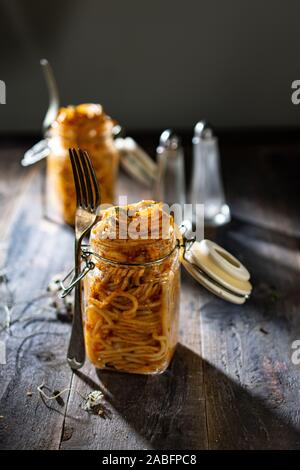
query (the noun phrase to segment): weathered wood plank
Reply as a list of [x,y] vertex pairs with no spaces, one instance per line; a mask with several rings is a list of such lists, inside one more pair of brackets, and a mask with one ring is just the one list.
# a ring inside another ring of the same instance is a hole
[[[206,388],[209,437],[210,447],[223,449],[264,448],[300,448],[298,404],[299,368],[291,363],[291,345],[297,331],[299,337],[299,300],[289,305],[290,311],[286,309],[287,298],[273,302],[273,290],[267,286],[275,285],[278,290],[286,287],[281,282],[281,277],[271,256],[268,267],[262,265],[260,273],[256,262],[256,275],[254,280],[256,287],[252,298],[244,308],[228,306],[217,300],[212,300],[202,311],[203,357],[205,361],[205,384]],[[243,246],[243,251],[248,261],[255,255],[250,249]],[[288,320],[288,315],[295,315],[293,321]],[[295,298],[296,284],[294,285],[293,297]],[[297,278],[298,286],[300,279],[298,274]]]
[[18,210],[18,203],[20,203],[24,191],[31,183],[33,177],[38,168],[22,169],[20,163],[21,156],[24,149],[21,145],[16,147],[4,148],[0,147],[0,209],[1,213],[0,226],[0,239],[2,246],[6,243],[12,222]]
[[235,221],[218,235],[218,241],[243,260],[253,275],[254,293],[245,307],[232,306],[214,298],[202,309],[201,315],[205,385],[209,441],[209,447],[216,449],[300,449],[300,425],[298,412],[300,368],[291,363],[291,345],[293,340],[300,337],[300,310],[299,287],[300,283],[299,252],[296,238],[288,234],[297,232],[297,227],[287,223],[292,220],[290,210],[294,205],[289,196],[294,190],[290,182],[285,181],[280,172],[273,173],[274,158],[264,154],[255,159],[243,156],[243,166],[237,166],[239,156],[231,159],[229,170],[239,167],[239,174],[228,178]]
[[200,302],[198,286],[185,277],[183,284],[183,290],[181,314],[181,340],[169,370],[162,375],[154,376],[143,376],[97,371],[89,364],[74,377],[73,388],[68,405],[67,414],[73,416],[80,414],[81,395],[86,396],[91,390],[100,389],[104,394],[110,418],[104,419],[98,416],[89,415],[74,428],[71,418],[66,418],[64,436],[61,445],[62,449],[92,448],[97,449],[207,449],[207,438],[202,369],[200,334],[200,318],[199,314]]
[[63,271],[70,266],[72,254],[72,234],[70,230],[42,219],[42,213],[40,193],[41,175],[40,170],[34,169],[29,185],[24,184],[12,226],[9,227],[10,236],[7,251],[7,275],[10,281],[9,288],[13,293],[13,298],[16,305],[12,313],[12,324],[19,315],[21,320],[12,325],[8,334],[2,332],[1,340],[5,341],[7,352],[7,364],[0,366],[0,413],[3,417],[0,422],[0,446],[4,449],[54,449],[59,447],[64,417],[65,406],[61,406],[54,401],[43,403],[36,387],[45,382],[51,389],[60,390],[70,385],[71,373],[65,361],[66,350],[70,326],[57,321],[53,310],[44,310],[49,300],[43,299],[32,303],[25,312],[24,308],[28,301],[43,294],[52,276]]

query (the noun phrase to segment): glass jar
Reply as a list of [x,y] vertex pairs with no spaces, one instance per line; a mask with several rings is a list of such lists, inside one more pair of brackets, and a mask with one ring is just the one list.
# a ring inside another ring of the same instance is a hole
[[59,214],[66,223],[73,225],[76,206],[76,197],[72,171],[68,150],[70,148],[80,148],[87,151],[91,159],[101,190],[101,203],[113,204],[119,160],[119,155],[113,140],[113,129],[115,122],[105,114],[101,106],[97,104],[82,104],[75,107],[71,106],[60,109],[56,119],[48,132],[50,153],[47,159],[47,193],[48,211],[53,215]]
[[[152,201],[143,201],[126,207],[113,207],[101,213],[101,219],[93,229],[90,238],[90,248],[93,254],[94,269],[86,276],[84,284],[85,339],[88,357],[97,368],[143,374],[161,374],[169,365],[177,343],[177,337],[180,295],[180,251],[177,234],[172,217],[163,213],[161,205]],[[128,214],[126,225],[127,237],[121,237],[121,217]],[[134,231],[129,232],[131,223],[140,229],[138,237],[130,238]],[[162,237],[162,223],[163,219],[170,224]],[[156,221],[150,227],[149,222],[155,219],[157,215]]]

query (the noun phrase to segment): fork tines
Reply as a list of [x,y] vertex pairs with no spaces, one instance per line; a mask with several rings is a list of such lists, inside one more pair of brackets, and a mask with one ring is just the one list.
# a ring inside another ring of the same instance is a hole
[[90,211],[95,212],[100,204],[100,191],[98,182],[89,156],[87,152],[80,149],[77,151],[73,148],[69,148],[69,153],[73,171],[77,202],[77,207],[81,207]]

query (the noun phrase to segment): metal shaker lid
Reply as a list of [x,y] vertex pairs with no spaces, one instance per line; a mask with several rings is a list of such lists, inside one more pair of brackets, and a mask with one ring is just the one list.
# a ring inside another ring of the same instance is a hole
[[181,146],[181,142],[179,136],[172,131],[174,130],[168,129],[164,131],[163,131],[160,137],[159,144],[159,145],[157,149],[157,153],[160,153],[165,150],[176,150]]
[[200,139],[206,140],[215,138],[213,130],[211,126],[207,121],[203,120],[197,123],[194,128],[194,132],[193,143],[198,143]]

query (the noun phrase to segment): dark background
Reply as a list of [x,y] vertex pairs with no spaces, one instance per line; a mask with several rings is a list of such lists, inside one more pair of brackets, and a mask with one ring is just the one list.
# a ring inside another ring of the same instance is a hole
[[62,103],[101,102],[109,114],[116,118],[130,131],[148,130],[157,131],[170,126],[190,132],[196,121],[204,117],[219,129],[297,129],[300,122],[300,107],[291,104],[291,82],[300,77],[299,1],[217,0],[163,0],[142,1],[138,0],[115,1],[79,0],[0,0],[0,78],[7,83],[7,105],[0,105],[0,134],[33,134],[40,130],[42,119],[47,107],[47,93],[39,63],[40,58],[47,57],[53,66],[59,86]]

